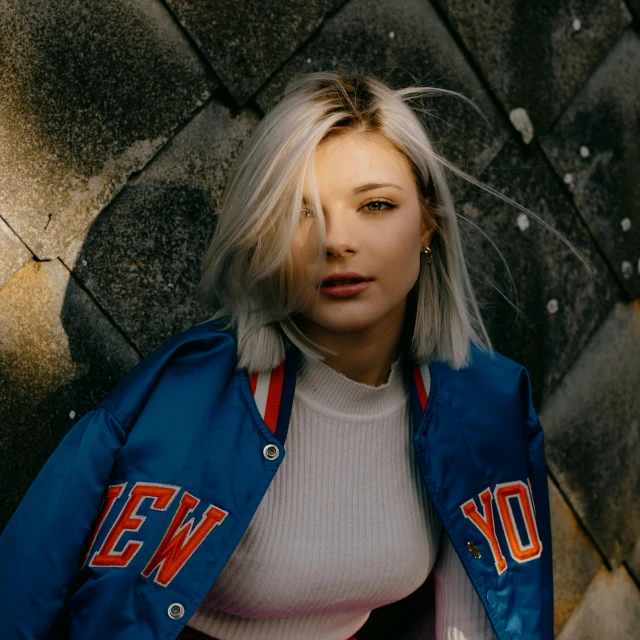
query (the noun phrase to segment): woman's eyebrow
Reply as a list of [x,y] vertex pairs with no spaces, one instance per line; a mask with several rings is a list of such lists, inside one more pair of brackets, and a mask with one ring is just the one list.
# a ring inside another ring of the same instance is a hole
[[357,187],[353,189],[353,193],[357,194],[378,188],[391,186],[401,190],[403,190],[401,186],[391,183],[369,182],[371,183],[366,183]]
[[[391,183],[369,182],[371,183],[366,183],[354,188],[352,193],[356,195],[367,191],[383,187],[394,187],[400,190],[403,190],[403,188],[395,184]],[[310,204],[310,200],[307,196],[303,196],[303,204],[306,205]]]

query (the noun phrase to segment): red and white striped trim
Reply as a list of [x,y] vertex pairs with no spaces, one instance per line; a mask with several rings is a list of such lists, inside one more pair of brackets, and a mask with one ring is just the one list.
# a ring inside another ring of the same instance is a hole
[[414,362],[414,376],[416,387],[422,410],[424,411],[427,403],[430,391],[431,377],[430,371],[427,363],[424,362],[420,364]]
[[263,373],[255,372],[249,372],[248,376],[256,404],[262,418],[272,433],[275,433],[277,425],[281,402],[284,377],[285,363],[284,358],[281,363],[270,372]]
[[[281,405],[285,368],[285,359],[270,372],[249,372],[248,376],[253,396],[260,415],[272,433],[276,432]],[[416,388],[422,411],[426,407],[430,391],[431,377],[430,371],[427,363],[414,364],[413,369]]]

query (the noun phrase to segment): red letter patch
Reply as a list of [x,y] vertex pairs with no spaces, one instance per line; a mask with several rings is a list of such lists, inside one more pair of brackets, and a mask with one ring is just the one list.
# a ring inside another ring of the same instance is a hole
[[125,483],[114,485],[110,485],[105,493],[102,504],[96,524],[94,528],[94,532],[89,543],[81,566],[84,566],[90,553],[104,521],[108,515],[117,499],[122,493],[127,483]]
[[167,531],[154,555],[141,573],[148,578],[154,570],[158,569],[154,582],[166,587],[173,579],[215,526],[221,523],[229,513],[211,504],[203,515],[199,524],[194,527],[195,517],[184,523],[186,515],[197,507],[201,501],[186,491],[182,497],[178,508]]
[[485,537],[489,543],[493,555],[496,568],[499,574],[503,573],[507,567],[506,561],[501,551],[495,531],[494,521],[492,507],[492,494],[489,487],[479,494],[479,496],[484,508],[484,517],[478,511],[474,500],[470,499],[461,506],[462,511],[465,517],[470,519]]
[[127,501],[120,514],[107,535],[100,550],[95,553],[89,563],[90,567],[126,567],[142,546],[142,541],[128,541],[120,552],[114,551],[115,546],[126,531],[138,531],[146,518],[137,514],[137,509],[142,501],[146,498],[152,498],[151,509],[165,511],[180,488],[178,487],[156,483],[137,482],[131,490]]
[[[542,544],[539,537],[531,500],[527,485],[521,481],[497,484],[494,493],[500,516],[511,554],[516,561],[522,563],[540,557],[542,550]],[[523,544],[516,526],[512,505],[513,498],[517,501],[520,506],[529,540],[527,547]]]

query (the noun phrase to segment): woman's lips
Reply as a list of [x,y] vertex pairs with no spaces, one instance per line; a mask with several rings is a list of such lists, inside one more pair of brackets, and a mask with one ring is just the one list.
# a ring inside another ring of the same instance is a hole
[[330,286],[320,286],[320,292],[332,298],[345,298],[354,296],[367,289],[371,283],[371,279],[357,283],[351,284],[345,284]]

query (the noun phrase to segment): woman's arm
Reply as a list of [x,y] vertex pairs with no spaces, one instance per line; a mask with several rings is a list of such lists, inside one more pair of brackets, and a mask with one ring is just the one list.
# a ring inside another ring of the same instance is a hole
[[0,627],[4,640],[24,639],[45,640],[55,637],[65,603],[84,558],[84,546],[93,528],[110,477],[115,454],[125,441],[125,433],[120,425],[105,408],[99,407],[84,415],[68,433],[43,467],[0,536]]

